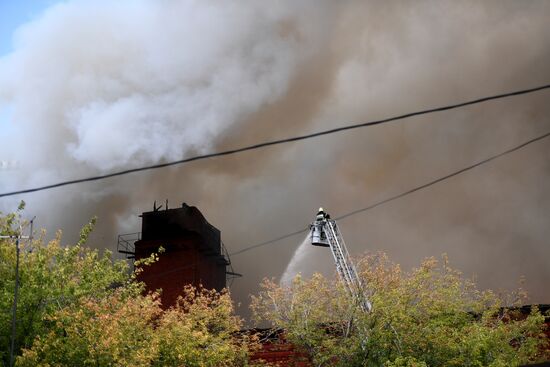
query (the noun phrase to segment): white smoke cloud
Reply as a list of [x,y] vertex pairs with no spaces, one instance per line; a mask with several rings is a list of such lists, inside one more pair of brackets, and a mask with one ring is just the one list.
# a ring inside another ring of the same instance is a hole
[[202,152],[212,148],[219,137],[249,114],[279,98],[286,90],[300,63],[315,44],[316,35],[309,27],[316,22],[289,2],[270,7],[257,2],[139,1],[73,1],[53,7],[37,20],[21,28],[17,33],[14,53],[1,60],[0,79],[1,97],[14,108],[13,123],[18,126],[12,144],[3,145],[0,153],[24,143],[33,145],[33,157],[22,157],[27,170],[75,166],[83,165],[103,172],[118,168],[179,159],[190,151]]

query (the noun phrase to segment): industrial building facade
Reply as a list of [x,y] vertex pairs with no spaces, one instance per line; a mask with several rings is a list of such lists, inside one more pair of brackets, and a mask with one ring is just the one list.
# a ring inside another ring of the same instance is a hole
[[163,307],[167,308],[174,304],[185,285],[201,286],[210,289],[221,290],[226,287],[226,276],[227,268],[230,263],[224,249],[221,239],[220,231],[209,223],[197,208],[184,203],[178,208],[161,210],[154,205],[153,211],[142,213],[142,232],[119,236],[118,247],[120,252],[127,254],[129,258],[137,260],[148,258],[154,253],[158,253],[160,248],[164,249],[156,262],[145,267],[137,276],[138,280],[144,282],[148,291],[162,289],[161,298]]

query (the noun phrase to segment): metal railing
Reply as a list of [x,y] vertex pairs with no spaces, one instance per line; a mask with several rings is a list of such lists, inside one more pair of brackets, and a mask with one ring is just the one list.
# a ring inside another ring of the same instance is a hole
[[127,259],[134,258],[135,256],[135,242],[141,239],[141,232],[136,232],[134,233],[122,234],[118,236],[117,247],[117,251],[120,253],[125,254]]

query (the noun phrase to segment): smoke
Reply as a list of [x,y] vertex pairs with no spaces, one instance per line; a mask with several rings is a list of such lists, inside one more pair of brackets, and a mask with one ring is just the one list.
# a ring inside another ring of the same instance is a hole
[[[354,122],[365,121],[545,83],[550,80],[548,31],[550,3],[543,1],[466,1],[376,2],[282,1],[268,4],[249,1],[70,1],[56,5],[15,32],[15,51],[0,58],[0,104],[10,108],[10,120],[1,132],[0,160],[18,160],[17,170],[0,171],[0,192],[177,159],[198,153],[231,148]],[[535,94],[253,152],[1,200],[2,210],[11,210],[21,198],[28,202],[28,214],[37,215],[40,226],[65,229],[67,243],[90,217],[98,214],[99,224],[92,243],[113,250],[117,233],[139,231],[139,213],[150,210],[154,200],[196,205],[219,230],[230,252],[305,227],[321,205],[334,217],[439,177],[547,131],[550,109],[547,92]],[[406,267],[415,265],[424,257],[447,252],[457,267],[477,277],[483,287],[512,288],[523,274],[535,302],[550,302],[546,289],[550,276],[547,216],[550,211],[550,198],[545,183],[550,177],[548,142],[542,142],[419,193],[339,222],[351,254],[383,250]],[[245,276],[235,281],[232,294],[244,304],[263,276],[280,277],[296,248],[296,237],[234,257],[234,267]],[[335,269],[328,251],[316,249],[299,264],[305,273],[317,270],[332,274]]]

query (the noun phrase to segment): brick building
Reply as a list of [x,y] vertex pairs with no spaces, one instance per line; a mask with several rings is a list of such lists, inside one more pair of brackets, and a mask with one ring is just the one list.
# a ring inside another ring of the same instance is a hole
[[220,231],[209,223],[197,208],[184,203],[178,208],[161,210],[154,205],[153,211],[142,213],[142,232],[119,236],[118,246],[119,252],[127,254],[129,258],[134,258],[138,260],[148,257],[162,246],[165,251],[159,256],[159,260],[146,268],[138,275],[138,279],[144,282],[148,290],[162,289],[161,299],[164,308],[173,305],[185,285],[201,286],[210,289],[222,290],[226,285],[227,267],[230,263],[225,253],[221,239]]

